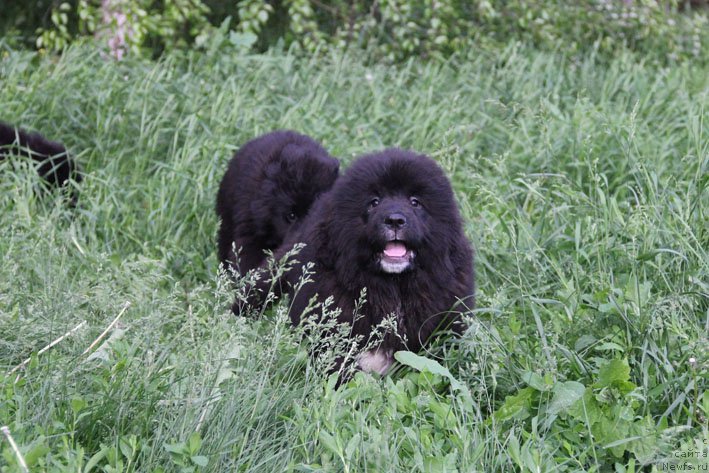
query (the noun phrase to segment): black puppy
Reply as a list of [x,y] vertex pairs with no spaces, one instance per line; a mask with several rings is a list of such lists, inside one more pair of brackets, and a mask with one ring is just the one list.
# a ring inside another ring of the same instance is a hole
[[60,143],[48,140],[38,133],[32,133],[22,129],[14,127],[4,122],[0,122],[0,160],[12,154],[30,157],[39,163],[38,172],[46,181],[53,185],[65,185],[67,180],[72,179],[77,182],[81,181],[81,175],[77,166],[69,155],[65,147]]
[[[83,179],[78,166],[61,143],[50,141],[38,133],[34,133],[0,122],[0,161],[11,155],[19,155],[29,157],[38,162],[37,170],[40,176],[52,186],[65,186],[70,178],[77,183]],[[71,203],[75,205],[77,196],[73,191],[71,197]]]
[[[403,349],[417,351],[442,327],[461,332],[465,327],[460,313],[474,306],[474,287],[473,250],[463,231],[461,216],[449,181],[440,167],[431,159],[423,155],[397,149],[387,150],[361,157],[340,177],[332,189],[316,202],[300,229],[288,236],[274,256],[280,259],[298,243],[306,243],[297,257],[298,263],[275,284],[276,292],[283,291],[291,296],[290,315],[293,325],[299,325],[304,317],[321,320],[321,310],[305,312],[313,298],[321,303],[331,296],[335,307],[341,310],[336,323],[345,324],[360,352],[351,360],[339,359],[338,364],[354,362],[360,370],[385,373],[393,361],[393,352]],[[307,262],[314,262],[312,280],[295,292],[295,288]],[[264,294],[270,287],[272,281],[260,280],[254,292]],[[366,288],[366,303],[358,307],[358,300]],[[386,318],[391,322],[382,335],[380,326]],[[464,304],[456,310],[452,310],[461,300]]]
[[[338,176],[339,164],[321,145],[307,136],[291,131],[274,131],[246,143],[233,157],[221,182],[217,196],[216,211],[221,220],[218,236],[218,253],[222,265],[241,274],[259,266],[265,259],[264,251],[276,249],[283,241],[287,234],[298,227],[318,196],[331,188]],[[239,250],[238,257],[234,253],[234,249]]]

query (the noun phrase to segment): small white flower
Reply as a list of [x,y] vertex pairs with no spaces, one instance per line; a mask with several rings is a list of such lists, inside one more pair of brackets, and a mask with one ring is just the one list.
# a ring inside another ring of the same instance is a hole
[[371,72],[367,72],[365,75],[365,78],[367,82],[373,82],[374,78],[373,74]]

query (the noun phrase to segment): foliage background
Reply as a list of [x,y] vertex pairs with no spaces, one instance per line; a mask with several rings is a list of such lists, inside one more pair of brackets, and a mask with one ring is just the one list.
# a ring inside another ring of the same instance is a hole
[[534,44],[542,48],[573,54],[593,48],[605,54],[614,54],[618,49],[628,48],[642,53],[652,60],[673,61],[682,58],[706,58],[708,24],[705,1],[606,0],[554,1],[444,0],[338,0],[325,2],[318,0],[75,0],[33,0],[29,9],[27,3],[4,0],[0,32],[15,44],[34,45],[42,49],[60,50],[78,39],[95,35],[105,39],[114,36],[121,27],[114,17],[106,17],[106,12],[119,12],[126,16],[129,32],[126,39],[131,53],[155,56],[167,49],[203,46],[213,30],[229,19],[229,28],[244,35],[237,40],[253,44],[262,51],[278,43],[313,51],[326,45],[359,48],[375,53],[375,57],[401,60],[411,56],[447,56],[463,48],[482,47],[504,43],[512,39]]

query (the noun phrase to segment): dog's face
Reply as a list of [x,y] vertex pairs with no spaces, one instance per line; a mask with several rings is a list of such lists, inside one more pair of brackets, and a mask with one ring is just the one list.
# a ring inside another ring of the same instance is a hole
[[334,238],[340,247],[356,246],[356,260],[361,269],[381,274],[395,274],[406,273],[431,264],[432,258],[445,253],[451,239],[446,226],[459,221],[459,216],[450,185],[442,170],[430,158],[399,150],[387,150],[383,152],[362,157],[350,168],[334,191]]
[[426,222],[430,217],[418,197],[406,192],[385,193],[374,192],[367,206],[367,212],[365,222],[366,232],[372,244],[374,266],[386,273],[400,273],[413,268],[417,250],[421,245],[426,236]]
[[260,228],[260,235],[265,238],[265,247],[273,249],[279,245],[289,233],[297,230],[315,200],[323,193],[329,190],[337,179],[339,170],[339,162],[331,157],[317,153],[292,153],[285,147],[280,160],[270,163],[264,171],[265,177],[260,189],[260,194],[252,203],[252,213]]

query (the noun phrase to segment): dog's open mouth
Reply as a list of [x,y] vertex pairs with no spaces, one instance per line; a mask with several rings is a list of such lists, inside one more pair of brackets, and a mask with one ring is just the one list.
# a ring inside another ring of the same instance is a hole
[[387,258],[396,259],[404,258],[408,251],[406,246],[403,242],[399,241],[392,241],[387,243],[383,253]]
[[385,247],[380,256],[380,264],[383,271],[389,273],[400,273],[410,268],[414,257],[414,251],[406,246],[405,242],[398,240],[393,240],[386,243]]

